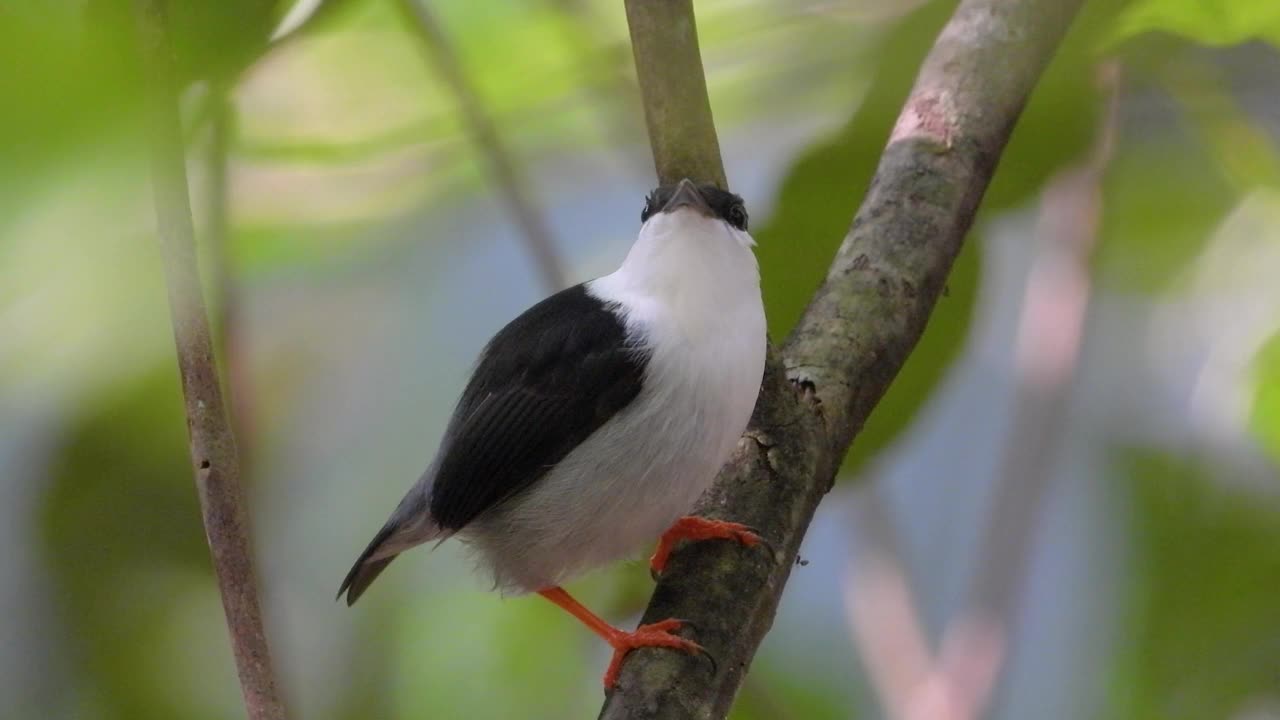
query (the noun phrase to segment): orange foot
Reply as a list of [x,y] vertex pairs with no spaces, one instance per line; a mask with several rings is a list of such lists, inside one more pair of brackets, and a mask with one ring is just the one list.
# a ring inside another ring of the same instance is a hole
[[615,687],[625,657],[633,649],[644,647],[664,647],[683,651],[692,654],[702,654],[709,658],[704,649],[696,643],[672,634],[686,623],[676,619],[668,619],[659,622],[640,626],[632,633],[614,629],[614,635],[605,638],[614,649],[613,656],[602,680],[607,691]]
[[607,692],[615,687],[625,657],[633,649],[644,647],[663,647],[680,650],[692,654],[700,654],[711,662],[713,674],[716,670],[714,659],[700,645],[675,635],[674,632],[690,622],[670,619],[639,627],[631,633],[615,628],[580,604],[560,587],[550,587],[539,591],[541,595],[573,615],[614,648],[614,653],[604,677],[604,685]]
[[656,579],[664,570],[676,543],[682,540],[698,541],[712,539],[726,539],[735,540],[748,548],[763,542],[762,538],[747,526],[739,523],[716,520],[694,516],[685,516],[676,521],[660,538],[658,546],[650,560],[651,573]]

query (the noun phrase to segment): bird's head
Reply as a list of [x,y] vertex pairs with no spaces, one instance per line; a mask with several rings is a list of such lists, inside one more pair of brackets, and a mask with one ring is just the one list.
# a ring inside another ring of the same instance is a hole
[[742,197],[710,184],[697,184],[687,178],[678,183],[656,187],[648,196],[641,217],[641,236],[660,236],[668,241],[681,242],[712,243],[729,241],[738,247],[749,248],[755,244],[748,232],[748,217]]
[[708,184],[699,185],[685,178],[676,184],[660,186],[649,194],[641,215],[642,225],[637,239],[620,268],[608,278],[608,283],[637,290],[675,305],[694,297],[708,303],[733,302],[735,298],[759,298],[759,271],[752,247],[756,244],[747,231],[747,214],[741,197]]

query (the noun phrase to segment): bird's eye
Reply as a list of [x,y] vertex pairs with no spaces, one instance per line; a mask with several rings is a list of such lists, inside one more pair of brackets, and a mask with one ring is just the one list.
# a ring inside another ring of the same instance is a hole
[[646,202],[641,214],[641,220],[642,224],[648,220],[653,213],[652,206],[652,198],[646,198]]
[[728,215],[728,219],[731,224],[740,230],[747,230],[748,216],[744,206],[740,204],[735,204],[729,210]]

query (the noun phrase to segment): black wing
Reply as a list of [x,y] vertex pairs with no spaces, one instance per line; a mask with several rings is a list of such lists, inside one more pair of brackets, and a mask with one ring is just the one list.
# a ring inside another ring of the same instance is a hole
[[444,440],[429,507],[432,518],[442,529],[459,530],[484,512],[531,485],[572,450],[636,397],[641,388],[647,352],[629,344],[621,319],[580,284],[542,300],[506,326],[489,342],[460,400]]

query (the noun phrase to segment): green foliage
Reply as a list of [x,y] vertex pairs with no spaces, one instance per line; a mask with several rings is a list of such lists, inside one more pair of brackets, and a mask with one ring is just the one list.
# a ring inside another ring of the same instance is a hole
[[1095,258],[1103,282],[1112,287],[1149,292],[1176,291],[1187,267],[1199,256],[1221,222],[1249,193],[1261,186],[1280,186],[1280,156],[1266,131],[1259,127],[1224,86],[1223,80],[1204,59],[1183,58],[1184,44],[1165,39],[1155,43],[1140,43],[1132,52],[1138,58],[1128,83],[1139,91],[1167,94],[1178,123],[1145,128],[1142,136],[1124,137],[1108,166],[1103,184],[1104,205],[1099,248]]
[[1131,592],[1130,616],[1125,619],[1124,658],[1112,685],[1118,702],[1112,716],[1126,720],[1197,720],[1238,716],[1248,701],[1274,696],[1280,686],[1276,670],[1280,665],[1280,605],[1271,589],[1280,587],[1280,510],[1272,488],[1265,490],[1232,488],[1206,468],[1199,469],[1186,458],[1175,458],[1144,451],[1130,451],[1121,456],[1118,469],[1131,479],[1135,573],[1128,586]]
[[1251,412],[1250,425],[1263,447],[1269,454],[1273,462],[1280,468],[1280,334],[1275,334],[1265,345],[1254,360],[1253,370],[1256,392]]
[[1095,261],[1104,282],[1111,287],[1152,292],[1167,289],[1188,263],[1198,256],[1212,232],[1239,198],[1203,145],[1189,141],[1180,133],[1170,132],[1128,141],[1109,164],[1103,182],[1103,215]]
[[[265,50],[280,13],[277,0],[226,0],[222,2],[192,2],[181,0],[168,0],[165,5],[179,82],[184,85],[200,81],[222,84],[234,81],[242,71],[260,57]],[[136,30],[136,3],[132,0],[88,0],[84,7],[83,28],[105,53],[132,46]]]
[[94,681],[90,688],[99,717],[141,720],[178,717],[215,720],[236,709],[238,695],[233,664],[203,536],[197,498],[188,457],[176,368],[169,366],[115,392],[71,426],[44,505],[44,550],[58,602],[55,610],[80,673]]
[[1164,32],[1184,36],[1199,42],[1212,45],[1228,45],[1259,39],[1280,45],[1280,4],[1269,0],[1137,0],[1121,15],[1110,35],[1110,42],[1121,41],[1147,32]]
[[1115,14],[1127,3],[1123,0],[1098,0],[1087,4],[1033,91],[1015,127],[979,211],[986,217],[1020,206],[1037,197],[1045,182],[1058,171],[1083,161],[1093,144],[1098,125],[1101,104],[1097,89],[1097,68],[1102,59],[1096,51],[1097,39],[1114,21]]
[[[92,0],[87,3],[10,2],[0,14],[0,139],[0,329],[0,379],[41,399],[64,398],[71,418],[43,503],[41,553],[47,559],[69,689],[101,718],[222,718],[240,714],[233,670],[200,527],[149,221],[130,0]],[[272,0],[174,2],[182,80],[232,83],[241,111],[233,151],[233,263],[248,297],[257,410],[264,432],[254,458],[293,458],[321,419],[287,420],[272,405],[315,388],[301,379],[315,352],[269,336],[275,327],[310,313],[334,346],[352,342],[302,288],[339,277],[372,286],[385,281],[382,238],[403,238],[404,214],[484,190],[484,178],[448,90],[421,54],[394,2],[328,0],[301,42],[268,45],[267,34],[289,3]],[[1121,3],[1093,0],[1028,103],[983,204],[980,220],[1033,203],[1047,177],[1082,158],[1092,143],[1100,101],[1092,81],[1101,38],[1124,39],[1111,48],[1129,67],[1126,91],[1172,97],[1177,121],[1122,140],[1106,176],[1099,272],[1110,288],[1161,292],[1194,261],[1220,220],[1253,188],[1280,177],[1273,145],[1221,87],[1224,79],[1169,59],[1191,46],[1168,32],[1215,44],[1276,37],[1276,3],[1139,0],[1115,22]],[[772,337],[780,340],[797,320],[842,240],[916,71],[955,2],[927,2],[885,32],[877,23],[777,10],[787,4],[709,3],[697,7],[712,96],[722,136],[750,123],[783,122],[800,112],[849,119],[797,155],[780,186],[774,215],[756,229]],[[1271,629],[1280,625],[1263,589],[1276,584],[1277,514],[1263,503],[1229,494],[1167,459],[1137,454],[1129,459],[1142,569],[1133,579],[1133,642],[1116,687],[1130,718],[1225,717],[1250,693],[1271,689],[1261,669],[1280,667]],[[348,664],[328,717],[581,717],[597,708],[604,647],[572,621],[537,599],[502,601],[469,584],[456,592],[433,585],[426,596],[388,596],[387,613],[334,614],[334,623],[364,622]],[[622,17],[615,2],[432,3],[461,61],[516,154],[527,162],[557,151],[552,172],[644,140]],[[898,438],[936,389],[966,342],[979,283],[979,247],[968,241],[919,345],[860,436],[845,469],[857,468]],[[735,720],[848,718],[848,695],[762,655],[735,711]],[[1280,340],[1279,335],[1257,356],[1252,428],[1280,463]],[[638,611],[652,588],[642,567],[596,576],[584,600],[613,620]],[[415,282],[434,286],[467,249],[428,226],[404,242],[439,242],[438,261]],[[197,221],[202,221],[201,151],[206,135],[197,92],[187,109]],[[337,402],[361,407],[378,389],[333,379]],[[386,311],[381,286],[351,314]],[[332,398],[308,397],[308,408],[333,408]],[[849,118],[850,99],[864,86],[867,93]],[[419,416],[385,425],[417,427]],[[391,482],[371,466],[368,481]]]
[[[604,658],[604,645],[559,609],[537,597],[503,600],[493,593],[478,594],[473,587],[458,592],[433,594],[427,601],[404,605],[405,618],[398,625],[401,676],[395,682],[396,708],[392,717],[442,717],[471,718],[494,717],[546,718],[583,717],[600,702],[598,676],[604,666],[585,662],[590,657]],[[582,651],[595,648],[599,655]]]
[[851,716],[850,706],[858,706],[850,702],[848,686],[837,688],[829,687],[822,679],[800,675],[766,662],[756,662],[752,667],[739,693],[739,699],[729,716],[729,720],[845,720]]
[[34,6],[44,7],[47,3],[7,3],[0,14],[0,98],[4,98],[4,111],[0,113],[0,186],[0,232],[4,230],[47,181],[75,165],[91,143],[98,142],[115,131],[131,117],[138,102],[137,86],[130,79],[131,66],[127,53],[102,51],[74,29],[80,19],[70,12],[35,11]]

